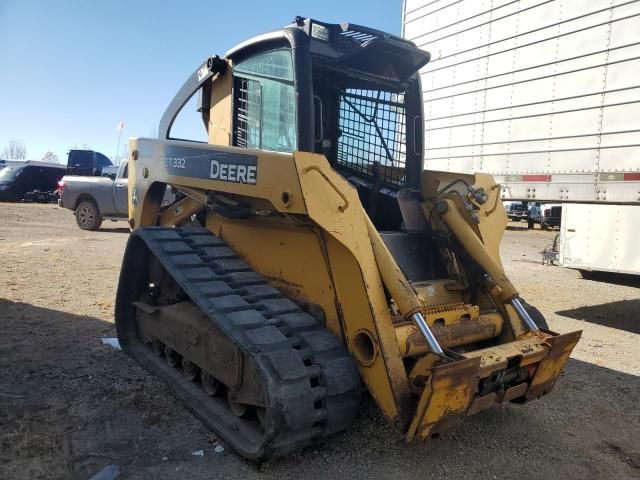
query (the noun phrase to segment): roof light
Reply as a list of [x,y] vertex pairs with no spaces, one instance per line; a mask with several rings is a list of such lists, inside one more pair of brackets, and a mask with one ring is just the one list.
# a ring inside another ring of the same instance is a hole
[[328,28],[323,25],[313,22],[311,25],[311,37],[315,38],[322,41],[329,42],[329,32]]

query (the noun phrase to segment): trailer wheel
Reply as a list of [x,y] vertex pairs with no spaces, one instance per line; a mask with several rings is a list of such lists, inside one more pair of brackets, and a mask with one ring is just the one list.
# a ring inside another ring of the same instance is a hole
[[77,207],[75,211],[76,222],[80,229],[87,230],[96,230],[102,225],[102,218],[100,215],[97,205],[93,202],[89,200],[83,200]]

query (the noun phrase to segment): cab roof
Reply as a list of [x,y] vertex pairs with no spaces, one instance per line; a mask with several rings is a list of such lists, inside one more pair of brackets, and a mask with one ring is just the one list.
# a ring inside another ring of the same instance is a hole
[[314,66],[319,66],[332,70],[336,70],[359,77],[365,76],[397,84],[405,81],[430,60],[430,54],[416,46],[413,42],[385,32],[349,23],[331,24],[296,16],[295,22],[281,29],[260,35],[243,42],[226,52],[225,58],[237,61],[267,47],[271,44],[275,47],[288,44],[296,49],[303,40],[307,42]]

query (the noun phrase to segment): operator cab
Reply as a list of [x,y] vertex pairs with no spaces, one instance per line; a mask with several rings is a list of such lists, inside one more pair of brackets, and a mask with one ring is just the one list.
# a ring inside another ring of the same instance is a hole
[[320,153],[357,188],[365,208],[379,230],[399,230],[401,221],[396,196],[398,189],[407,186],[418,188],[422,164],[422,101],[418,70],[429,61],[429,54],[408,41],[383,32],[349,24],[328,24],[298,17],[294,24],[280,31],[255,38],[228,52],[226,57],[232,59],[234,76],[233,145],[244,147],[288,152],[299,150]]
[[[176,117],[191,98],[198,94],[197,110],[201,113],[209,143],[281,152],[306,151],[324,154],[334,168],[342,173],[357,188],[364,207],[379,230],[399,230],[402,222],[396,194],[403,187],[418,189],[423,166],[422,155],[422,104],[419,69],[429,61],[430,56],[410,41],[376,30],[351,24],[331,24],[297,17],[294,23],[280,30],[255,37],[228,51],[223,59],[212,57],[187,80],[163,115],[159,130],[159,139],[172,139],[171,128]],[[224,74],[232,64],[232,75]],[[229,122],[229,107],[233,113]],[[220,117],[215,118],[216,107]]]
[[[208,143],[279,152],[307,151],[323,154],[334,168],[357,188],[363,207],[407,276],[415,281],[437,278],[445,273],[437,257],[432,231],[405,232],[400,204],[400,196],[417,205],[417,201],[401,189],[419,190],[423,167],[423,123],[421,85],[418,72],[430,59],[429,53],[416,47],[414,43],[387,33],[352,24],[331,24],[297,17],[294,23],[280,30],[258,36],[240,44],[226,53],[224,59],[212,57],[189,78],[167,109],[160,123],[159,139],[178,139],[169,134],[175,118],[194,94],[199,93],[197,107],[205,127]],[[409,258],[401,252],[414,252]]]

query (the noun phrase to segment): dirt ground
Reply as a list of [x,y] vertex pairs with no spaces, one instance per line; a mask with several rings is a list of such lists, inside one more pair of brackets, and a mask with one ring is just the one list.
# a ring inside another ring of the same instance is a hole
[[[161,382],[151,377],[122,352],[101,343],[101,337],[114,337],[113,305],[121,259],[128,234],[125,222],[106,222],[100,231],[88,233],[77,229],[72,213],[52,205],[0,204],[0,457],[0,479],[59,478],[88,479],[108,463],[122,467],[122,478],[205,479],[231,478],[268,479],[417,478],[530,479],[640,478],[640,289],[632,284],[582,279],[577,271],[541,265],[539,252],[553,240],[554,232],[527,231],[524,223],[511,225],[502,244],[505,267],[525,299],[541,308],[553,330],[564,332],[582,328],[584,334],[555,390],[543,399],[523,406],[507,404],[470,417],[454,432],[423,444],[405,446],[398,435],[380,417],[371,402],[364,403],[359,421],[351,430],[314,447],[259,467],[242,459],[228,449],[215,453],[216,438],[177,402]],[[204,456],[192,455],[202,449]]]

